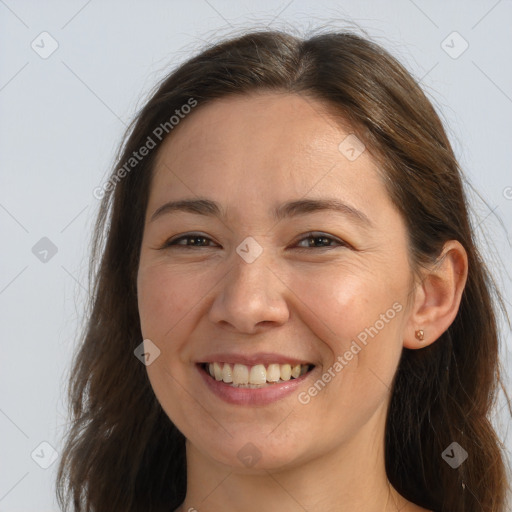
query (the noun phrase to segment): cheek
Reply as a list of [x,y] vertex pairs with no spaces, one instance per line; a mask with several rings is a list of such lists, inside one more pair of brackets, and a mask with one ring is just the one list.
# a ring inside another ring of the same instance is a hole
[[[374,273],[354,272],[329,273],[329,280],[317,274],[314,287],[310,276],[295,280],[300,295],[308,298],[307,303],[316,314],[316,321],[309,322],[308,328],[314,327],[314,337],[320,341],[324,355],[322,373],[318,378],[328,383],[324,386],[317,381],[301,395],[301,404],[309,399],[312,410],[323,411],[322,435],[335,437],[337,432],[344,431],[346,435],[355,432],[370,418],[389,395],[402,350],[401,333],[405,309],[399,279],[392,283],[382,278],[378,280]],[[349,411],[351,414],[340,415],[338,411]]]
[[143,338],[152,340],[160,350],[160,356],[146,368],[154,393],[169,417],[181,430],[189,431],[192,427],[186,422],[190,412],[187,408],[191,397],[184,391],[188,388],[186,371],[182,357],[183,346],[190,335],[191,326],[187,321],[188,316],[204,295],[198,288],[200,284],[194,277],[183,272],[178,272],[171,265],[149,265],[140,267],[137,280],[138,307]]
[[199,301],[202,295],[201,291],[195,289],[197,285],[196,280],[182,272],[176,272],[162,265],[160,266],[150,266],[139,270],[137,285],[138,304],[142,333],[144,337],[159,340],[193,309],[194,305]]
[[323,368],[324,372],[342,357],[343,370],[337,372],[344,375],[345,391],[357,388],[358,397],[363,393],[362,382],[375,381],[377,387],[382,388],[382,382],[390,383],[395,373],[402,348],[401,332],[405,307],[406,285],[402,275],[394,275],[392,279],[384,270],[380,274],[352,266],[344,268],[340,267],[310,274],[298,274],[294,282],[294,290],[307,306],[302,308],[308,316],[303,319],[322,345],[328,366]]
[[316,317],[321,321],[317,322],[319,329],[323,331],[324,335],[320,335],[321,340],[334,338],[341,340],[351,339],[366,328],[371,326],[397,302],[401,300],[405,289],[400,276],[393,276],[392,280],[383,271],[380,275],[374,271],[370,272],[354,265],[348,266],[339,265],[336,269],[334,265],[312,272],[297,272],[292,280],[294,292],[301,298],[303,303],[310,308]]

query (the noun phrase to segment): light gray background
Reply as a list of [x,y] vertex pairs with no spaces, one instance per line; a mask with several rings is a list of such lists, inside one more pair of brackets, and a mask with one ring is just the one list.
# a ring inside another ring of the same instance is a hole
[[[60,453],[66,418],[65,385],[87,289],[86,270],[91,228],[98,204],[91,191],[104,181],[126,125],[158,79],[208,41],[249,27],[294,28],[300,35],[322,24],[338,29],[358,25],[399,58],[422,83],[448,127],[449,134],[464,171],[483,198],[474,197],[475,222],[487,237],[481,241],[509,306],[512,301],[511,283],[506,266],[512,259],[509,231],[512,217],[512,29],[512,4],[511,0],[451,1],[400,0],[384,1],[226,0],[152,1],[26,1],[0,0],[1,65],[0,70],[0,222],[2,237],[0,288],[1,335],[0,378],[0,512],[57,510],[54,494],[55,463],[45,470],[38,463],[51,463],[49,443]],[[510,452],[512,445],[502,395],[494,421]],[[43,263],[31,250],[42,237],[48,237],[59,251]],[[509,368],[510,331],[503,325],[503,367]],[[31,48],[32,41],[40,53],[51,49],[51,39],[39,35],[46,30],[58,44],[57,50],[45,60]]]

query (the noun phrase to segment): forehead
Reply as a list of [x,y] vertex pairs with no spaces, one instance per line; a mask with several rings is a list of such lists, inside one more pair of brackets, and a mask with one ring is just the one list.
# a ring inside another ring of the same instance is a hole
[[195,109],[160,147],[155,166],[150,202],[194,195],[209,196],[225,204],[236,202],[256,206],[264,201],[278,204],[293,198],[335,196],[355,202],[360,206],[375,209],[376,195],[386,195],[377,167],[367,150],[360,146],[347,154],[347,148],[358,141],[347,126],[342,126],[325,104],[311,98],[290,94],[264,92],[243,96],[232,96],[212,101]]
[[[255,156],[262,149],[266,150],[268,159],[286,155],[287,161],[291,156],[294,160],[314,155],[320,157],[343,135],[343,131],[326,106],[317,100],[300,95],[270,92],[259,92],[248,95],[236,95],[214,100],[198,107],[184,120],[164,143],[160,150],[160,155],[171,152],[176,162],[184,155],[189,162],[195,156],[200,157],[196,150],[208,151],[212,157],[221,154],[228,150],[232,160],[237,157],[242,158],[246,155]],[[258,158],[264,158],[264,154],[258,154]]]

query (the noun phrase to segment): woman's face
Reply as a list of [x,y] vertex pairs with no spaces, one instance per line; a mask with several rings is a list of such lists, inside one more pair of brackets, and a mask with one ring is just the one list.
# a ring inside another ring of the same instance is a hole
[[[411,281],[405,224],[387,194],[370,153],[330,118],[321,103],[297,95],[264,93],[218,100],[201,107],[185,118],[159,150],[147,211],[137,283],[141,325],[147,351],[158,347],[160,354],[146,367],[152,387],[165,412],[203,458],[240,468],[285,468],[329,454],[363,435],[382,439],[391,384],[402,351]],[[202,199],[216,204],[185,208],[161,207],[170,202]],[[337,201],[339,209],[321,209],[302,201]],[[282,206],[298,200],[296,207]],[[210,362],[215,376],[208,375]]]

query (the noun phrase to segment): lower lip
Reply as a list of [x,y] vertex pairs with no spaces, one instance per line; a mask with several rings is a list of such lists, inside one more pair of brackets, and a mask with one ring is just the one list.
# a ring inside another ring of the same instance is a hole
[[266,405],[279,400],[291,394],[307,379],[308,379],[315,370],[315,368],[309,372],[297,378],[285,382],[272,384],[262,388],[238,388],[212,378],[199,364],[196,366],[204,381],[208,387],[214,394],[227,403],[239,405]]

